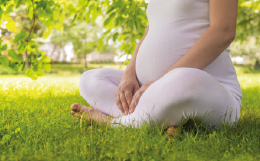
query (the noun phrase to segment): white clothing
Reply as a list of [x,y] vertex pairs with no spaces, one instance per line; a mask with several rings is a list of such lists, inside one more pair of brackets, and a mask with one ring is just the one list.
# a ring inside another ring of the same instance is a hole
[[[164,126],[173,125],[177,126],[185,124],[190,117],[194,117],[195,120],[200,121],[204,119],[207,124],[214,125],[218,124],[217,121],[223,122],[230,117],[229,123],[234,123],[240,117],[240,113],[242,94],[235,70],[229,55],[229,49],[224,50],[219,57],[208,66],[202,70],[191,68],[177,68],[165,74],[169,68],[181,58],[194,44],[209,26],[209,0],[151,0],[147,9],[147,15],[149,23],[149,31],[142,43],[137,54],[136,63],[136,69],[137,79],[141,87],[146,82],[161,78],[148,87],[141,97],[135,111],[131,114],[127,116],[123,116],[116,104],[116,92],[124,70],[106,68],[98,69],[93,69],[85,72],[81,77],[79,87],[80,93],[83,97],[91,106],[104,113],[118,118],[112,121],[115,123],[120,123],[127,126],[132,124],[138,126],[152,119],[160,126],[166,123]],[[117,127],[119,124],[112,124],[112,127]],[[213,117],[211,120],[207,117]]]
[[[240,114],[239,107],[241,106],[240,102],[231,92],[227,90],[209,74],[202,70],[191,68],[177,68],[167,73],[160,79],[149,86],[140,98],[135,110],[131,115],[123,116],[116,103],[116,92],[122,76],[124,72],[123,70],[107,68],[87,70],[82,74],[79,85],[79,90],[82,97],[94,108],[103,113],[117,118],[112,121],[112,123],[120,123],[126,126],[133,125],[138,127],[147,122],[150,123],[150,119],[154,120],[159,126],[165,125],[163,126],[173,125],[177,126],[185,124],[192,116],[196,121],[200,122],[204,120],[207,125],[218,125],[217,121],[224,122],[225,119],[232,124],[239,118]],[[117,127],[119,124],[112,124],[112,127]],[[208,118],[213,117],[212,120]]]
[[[209,0],[150,0],[146,11],[149,23],[149,30],[139,49],[136,60],[136,67],[137,77],[141,85],[145,83],[159,78],[167,72],[169,68],[179,60],[183,56],[184,56],[206,30],[210,26],[209,17]],[[230,49],[225,49],[218,58],[205,68],[203,70],[211,75],[226,88],[234,94],[236,98],[242,100],[242,94],[235,70],[229,55]]]

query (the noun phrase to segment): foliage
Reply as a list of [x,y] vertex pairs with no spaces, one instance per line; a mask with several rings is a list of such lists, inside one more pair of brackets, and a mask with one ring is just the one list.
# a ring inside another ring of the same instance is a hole
[[55,46],[56,47],[60,47],[58,48],[63,49],[66,44],[70,42],[74,45],[73,46],[74,53],[77,57],[78,58],[82,58],[86,68],[86,55],[90,53],[95,50],[99,51],[101,53],[115,53],[115,49],[112,45],[108,45],[108,43],[104,42],[102,46],[98,44],[102,41],[104,40],[99,38],[98,34],[101,35],[103,28],[103,27],[96,23],[90,22],[80,21],[76,21],[73,26],[68,25],[64,23],[64,31],[60,32],[56,30],[52,33],[51,41]]
[[[7,30],[17,33],[13,42],[18,46],[17,50],[9,49],[11,53],[7,55],[11,58],[11,62],[5,57],[1,55],[0,60],[1,65],[10,67],[14,71],[16,72],[25,70],[26,66],[25,64],[29,62],[30,68],[26,70],[25,74],[34,79],[43,74],[43,69],[50,71],[49,59],[43,54],[39,52],[36,43],[35,44],[36,35],[32,32],[35,27],[35,22],[38,20],[46,26],[42,36],[45,40],[49,35],[54,28],[62,33],[64,26],[65,17],[72,17],[71,22],[72,26],[76,21],[94,22],[98,16],[102,14],[102,12],[106,11],[107,16],[104,22],[104,26],[108,29],[100,39],[97,48],[100,49],[104,44],[104,38],[108,41],[111,37],[114,41],[118,40],[123,42],[120,49],[128,53],[133,53],[136,39],[141,39],[144,32],[147,21],[145,19],[145,10],[146,4],[142,1],[132,1],[124,0],[112,1],[112,5],[110,0],[87,0],[89,1],[81,0],[61,0],[57,1],[49,0],[50,1],[42,0],[0,0],[0,14],[1,24],[3,20],[7,22],[6,26]],[[19,9],[21,7],[26,8],[28,17],[32,20],[30,31],[23,29],[17,32],[17,28],[11,14],[15,9]],[[6,44],[0,44],[0,50],[3,51],[7,49]],[[124,28],[120,27],[124,24]]]
[[244,61],[244,64],[251,65],[255,65],[255,64],[259,59],[260,61],[260,53],[259,42],[257,42],[258,40],[254,37],[249,37],[245,40],[240,42],[238,41],[232,43],[231,46],[231,55],[234,56],[238,56],[243,57]]
[[237,28],[236,41],[240,41],[242,42],[246,40],[248,36],[254,36],[259,39],[260,33],[260,0],[239,0],[238,11],[237,24]]
[[[87,23],[95,23],[99,16],[103,21],[103,26],[106,30],[101,35],[96,46],[93,48],[100,50],[104,43],[111,39],[115,42],[118,41],[120,45],[119,49],[125,54],[133,54],[138,40],[141,40],[147,26],[148,22],[146,14],[147,3],[143,0],[60,0],[0,0],[0,23],[3,23],[7,30],[15,34],[14,41],[13,41],[15,45],[10,48],[3,43],[5,41],[0,41],[0,50],[3,54],[7,49],[8,51],[9,60],[5,55],[0,55],[0,63],[4,66],[9,67],[14,71],[26,70],[26,75],[34,79],[37,79],[37,77],[42,75],[43,70],[50,71],[49,59],[39,52],[36,40],[39,37],[46,39],[50,34],[53,29],[62,32],[68,23],[73,26],[73,25],[83,21]],[[252,36],[259,37],[260,29],[260,11],[260,0],[240,0],[238,10],[237,32],[236,41],[243,41],[248,36]],[[17,26],[15,22],[17,16],[13,16],[17,11],[23,9],[30,19],[31,25],[29,29]],[[44,25],[44,31],[36,32],[35,29],[40,24]],[[25,64],[30,64],[28,69]],[[2,39],[3,37],[5,32],[2,32]],[[125,63],[126,65],[129,61],[128,59]]]

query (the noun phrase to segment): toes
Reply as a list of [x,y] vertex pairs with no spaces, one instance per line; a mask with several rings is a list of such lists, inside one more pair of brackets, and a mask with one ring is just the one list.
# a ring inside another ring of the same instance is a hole
[[170,140],[174,137],[173,136],[176,132],[176,130],[174,126],[171,126],[167,129],[166,134],[168,136],[168,140]]
[[79,104],[74,104],[71,106],[71,110],[75,112],[79,112],[80,111],[80,107]]
[[71,110],[71,115],[73,115],[77,112],[72,111]]

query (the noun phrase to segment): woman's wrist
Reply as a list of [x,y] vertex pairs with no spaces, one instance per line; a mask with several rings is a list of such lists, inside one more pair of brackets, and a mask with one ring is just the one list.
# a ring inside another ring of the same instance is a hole
[[135,70],[131,69],[127,69],[129,70],[125,70],[124,75],[124,76],[129,78],[130,77],[134,77],[135,79],[136,75],[136,74]]
[[132,58],[127,66],[126,71],[125,69],[124,75],[126,75],[128,77],[136,77],[135,62],[134,63],[135,59],[133,58]]

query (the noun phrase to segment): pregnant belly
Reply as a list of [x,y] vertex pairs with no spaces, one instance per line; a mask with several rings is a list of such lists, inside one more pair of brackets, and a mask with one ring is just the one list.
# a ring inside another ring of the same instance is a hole
[[147,34],[146,38],[143,41],[141,45],[137,54],[136,61],[136,70],[137,78],[140,84],[141,85],[142,85],[147,82],[150,81],[157,79],[164,75],[172,65],[176,63],[188,50],[190,47],[185,40],[186,39],[178,39],[178,36],[155,36]]

